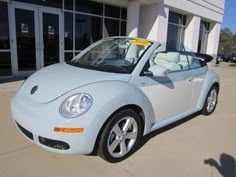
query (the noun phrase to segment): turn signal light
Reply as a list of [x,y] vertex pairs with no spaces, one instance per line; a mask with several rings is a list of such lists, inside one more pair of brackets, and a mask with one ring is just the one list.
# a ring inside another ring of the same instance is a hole
[[79,133],[83,132],[84,128],[72,128],[58,127],[54,127],[54,132],[58,132],[59,134],[59,132],[64,133]]

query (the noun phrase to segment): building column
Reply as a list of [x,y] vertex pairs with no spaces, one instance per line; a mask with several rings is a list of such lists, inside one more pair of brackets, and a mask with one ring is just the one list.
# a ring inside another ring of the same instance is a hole
[[165,43],[166,45],[167,37],[168,24],[169,12],[169,8],[167,7],[162,3],[157,3],[155,4],[143,6],[140,9],[140,20],[139,35],[144,38],[157,41],[161,43]]
[[207,47],[207,54],[209,54],[215,57],[216,57],[216,56],[218,52],[219,39],[220,35],[221,24],[219,23],[213,23],[212,25],[211,23],[211,28],[209,29],[211,29],[209,33]]
[[139,18],[139,12],[140,4],[139,0],[129,0],[128,4],[127,15],[127,23],[126,32],[127,36],[134,37],[138,37]]
[[197,16],[188,16],[187,19],[187,26],[185,30],[185,34],[184,45],[187,51],[191,50],[189,51],[197,52],[198,46],[199,37],[200,27],[201,18]]

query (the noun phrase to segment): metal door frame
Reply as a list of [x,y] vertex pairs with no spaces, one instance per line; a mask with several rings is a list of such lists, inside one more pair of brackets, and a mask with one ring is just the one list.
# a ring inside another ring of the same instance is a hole
[[[44,59],[43,46],[44,48],[43,39],[43,20],[42,16],[44,12],[46,13],[57,14],[59,18],[59,62],[63,62],[64,60],[64,35],[63,37],[64,31],[64,18],[62,9],[60,9],[48,7],[37,5],[11,1],[8,6],[9,16],[9,22],[12,22],[9,24],[10,28],[9,27],[10,31],[11,50],[12,48],[11,56],[12,70],[12,74],[15,76],[27,76],[44,67]],[[35,37],[35,46],[36,66],[36,70],[28,71],[19,71],[18,68],[17,47],[16,31],[15,14],[15,9],[29,10],[34,12]]]

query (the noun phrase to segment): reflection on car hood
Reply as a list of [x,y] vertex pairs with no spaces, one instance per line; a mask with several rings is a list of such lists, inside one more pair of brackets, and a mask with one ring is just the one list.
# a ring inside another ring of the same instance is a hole
[[65,64],[56,64],[42,69],[37,72],[28,78],[24,84],[22,88],[23,93],[35,101],[42,103],[47,103],[74,89],[85,85],[97,82],[113,80],[128,82],[131,76],[130,74],[121,74],[104,72],[86,69],[81,68],[69,65]]

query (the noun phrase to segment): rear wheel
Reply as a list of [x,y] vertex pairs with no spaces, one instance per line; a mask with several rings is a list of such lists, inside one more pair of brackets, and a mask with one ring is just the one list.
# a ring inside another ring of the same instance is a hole
[[136,149],[141,136],[142,128],[142,126],[140,118],[136,112],[132,110],[124,110],[113,116],[106,126],[102,133],[99,144],[98,155],[104,159],[104,160],[115,163],[123,160],[130,156],[134,151]]
[[206,98],[204,106],[202,110],[202,114],[205,115],[209,115],[213,113],[216,107],[218,100],[218,95],[219,89],[218,87],[214,85],[213,87],[212,85],[212,87],[208,93],[207,97]]

